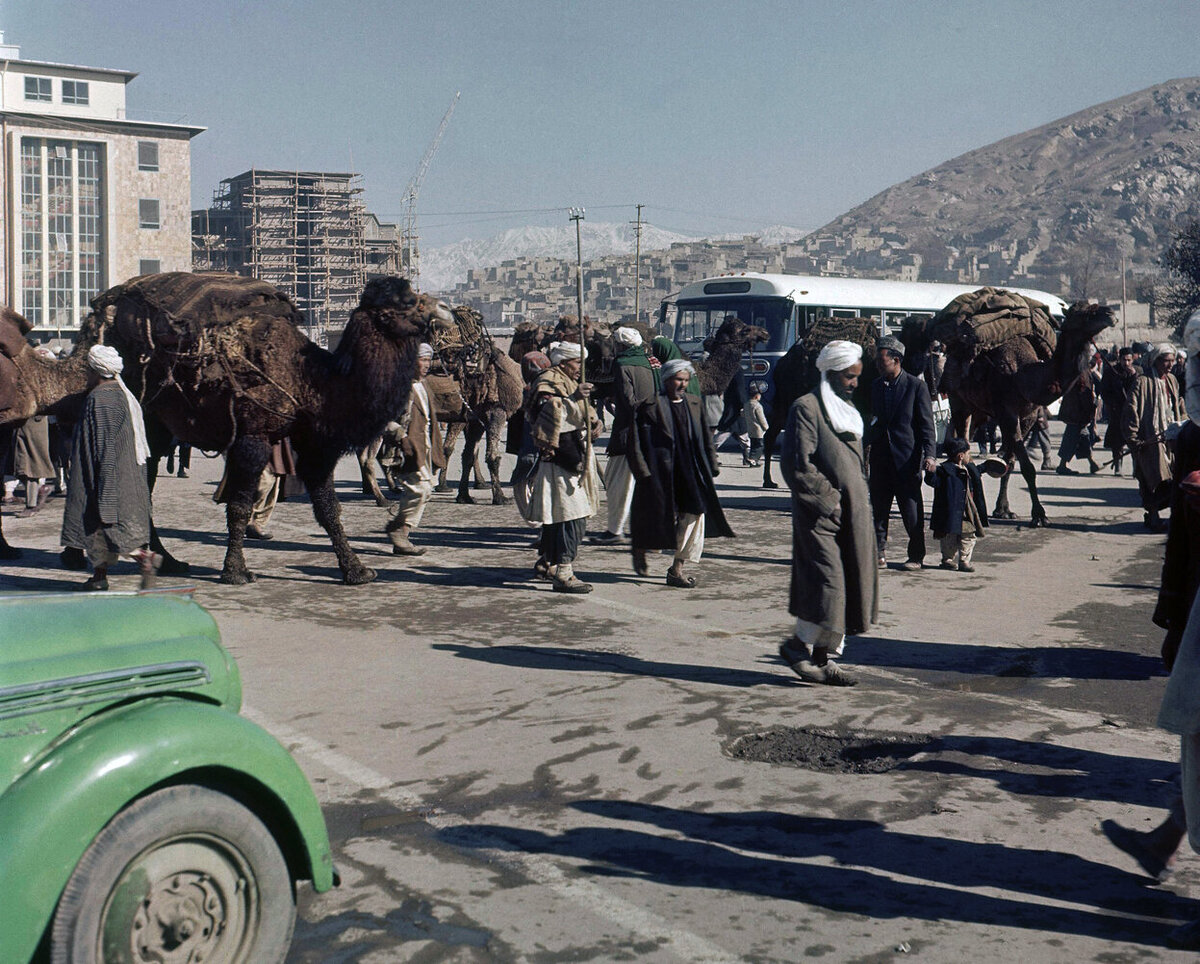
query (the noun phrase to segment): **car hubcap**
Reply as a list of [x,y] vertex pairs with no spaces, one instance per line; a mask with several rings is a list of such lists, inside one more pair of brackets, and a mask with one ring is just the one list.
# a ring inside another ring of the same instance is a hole
[[106,907],[102,931],[103,961],[123,964],[250,964],[249,953],[258,924],[259,900],[255,878],[245,858],[226,841],[200,834],[159,843],[131,862],[116,885]]

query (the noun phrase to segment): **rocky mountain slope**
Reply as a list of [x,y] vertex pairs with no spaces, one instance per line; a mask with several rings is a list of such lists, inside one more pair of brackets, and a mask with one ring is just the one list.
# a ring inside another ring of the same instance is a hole
[[884,191],[831,222],[816,233],[844,241],[855,235],[884,236],[922,257],[922,279],[949,268],[971,269],[963,260],[971,258],[1015,275],[1069,276],[1077,287],[1090,265],[1126,258],[1134,264],[1153,265],[1182,223],[1200,217],[1200,77],[1174,80],[1101,104],[962,155]]

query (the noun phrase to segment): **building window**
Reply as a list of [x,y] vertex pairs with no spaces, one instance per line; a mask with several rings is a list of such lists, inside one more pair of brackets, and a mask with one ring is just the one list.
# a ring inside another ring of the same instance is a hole
[[103,147],[97,144],[36,138],[22,138],[20,148],[20,262],[18,270],[19,298],[22,314],[38,328],[70,332],[76,329],[90,302],[104,286],[104,258],[103,237],[104,203]]
[[142,171],[159,171],[159,143],[152,141],[138,141],[137,145],[138,155],[138,169]]
[[62,102],[66,104],[89,105],[89,82],[62,80]]
[[161,261],[158,259],[139,259],[138,275],[156,274],[161,272]]
[[25,81],[25,100],[52,102],[52,82],[50,78],[34,77],[26,76]]
[[156,199],[140,199],[138,203],[139,215],[139,227],[145,229],[160,229],[160,202]]

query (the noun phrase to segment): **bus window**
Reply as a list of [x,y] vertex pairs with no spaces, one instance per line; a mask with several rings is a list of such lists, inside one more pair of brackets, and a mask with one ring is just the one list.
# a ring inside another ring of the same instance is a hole
[[686,308],[680,307],[678,311],[674,340],[680,347],[689,352],[698,350],[709,333],[709,313],[707,308]]
[[829,316],[833,318],[856,318],[860,316],[856,309],[844,309],[834,308],[830,310]]

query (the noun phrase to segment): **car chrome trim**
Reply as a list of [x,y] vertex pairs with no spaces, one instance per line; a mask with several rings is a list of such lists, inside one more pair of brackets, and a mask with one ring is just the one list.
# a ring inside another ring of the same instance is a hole
[[119,670],[86,674],[9,687],[0,687],[0,720],[44,711],[67,709],[132,696],[137,697],[180,689],[194,688],[213,682],[209,667],[200,661],[176,661],[131,667]]

